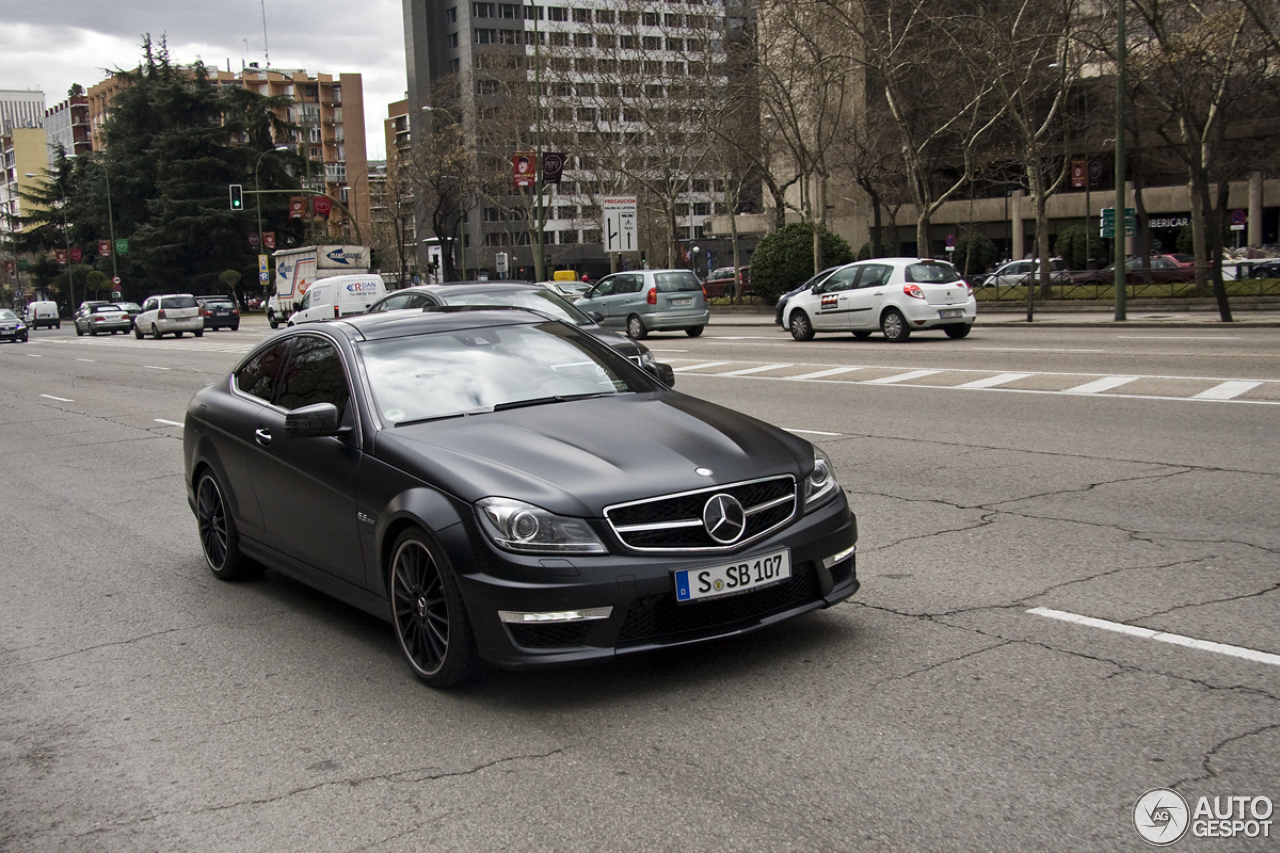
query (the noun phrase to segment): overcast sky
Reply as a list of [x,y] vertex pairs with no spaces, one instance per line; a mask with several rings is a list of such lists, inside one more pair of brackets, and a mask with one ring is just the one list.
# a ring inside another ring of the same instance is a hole
[[237,71],[250,62],[266,63],[268,55],[273,68],[336,74],[362,74],[368,156],[372,160],[386,157],[382,125],[388,103],[405,98],[406,80],[402,0],[265,0],[265,40],[264,35],[264,0],[134,0],[128,3],[105,3],[100,0],[0,0],[0,89],[41,89],[50,108],[64,100],[71,85],[77,82],[86,88],[108,76],[106,69],[133,69],[140,63],[143,35],[150,33],[154,42],[166,37],[171,59],[177,65],[199,61]]

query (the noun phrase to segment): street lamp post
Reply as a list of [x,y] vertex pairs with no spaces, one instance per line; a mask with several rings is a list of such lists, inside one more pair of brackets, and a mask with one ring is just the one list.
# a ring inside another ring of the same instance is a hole
[[1126,226],[1125,113],[1124,109],[1126,60],[1126,0],[1117,0],[1117,50],[1115,117],[1115,198],[1114,219],[1115,321],[1126,321],[1127,302],[1126,285]]

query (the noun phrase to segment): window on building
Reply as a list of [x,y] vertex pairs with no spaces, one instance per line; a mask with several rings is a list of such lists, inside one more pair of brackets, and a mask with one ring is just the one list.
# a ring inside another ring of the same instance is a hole
[[529,5],[524,7],[524,12],[525,20],[544,20],[544,12],[543,8],[538,6]]
[[662,74],[664,67],[664,63],[657,60],[646,60],[643,64],[644,71],[647,75],[658,76]]
[[478,80],[476,83],[476,90],[478,95],[487,96],[493,96],[499,94],[500,88],[499,82],[495,80]]
[[596,69],[596,61],[594,57],[580,57],[575,60],[575,68],[578,73],[587,74],[595,73]]
[[654,27],[659,26],[660,20],[660,15],[656,12],[646,12],[642,13],[643,25]]
[[500,4],[498,9],[500,18],[517,20],[522,19],[521,6],[512,4]]
[[679,52],[683,51],[685,46],[683,38],[666,38],[666,48],[668,51]]
[[648,98],[659,99],[664,97],[664,87],[660,84],[650,84],[645,86],[645,93]]
[[594,40],[592,34],[588,33],[576,33],[574,36],[574,46],[577,48],[590,48],[594,46]]
[[457,23],[457,7],[450,7],[446,12],[446,20],[450,23]]
[[499,30],[499,43],[507,45],[516,45],[523,44],[523,32],[515,30],[504,30]]
[[496,4],[492,3],[472,3],[472,13],[473,17],[482,18],[490,18],[497,17]]
[[566,107],[554,107],[552,110],[552,116],[555,121],[562,122],[567,122],[572,120],[573,114],[572,108]]
[[586,107],[581,107],[577,109],[577,120],[583,122],[594,123],[596,118],[596,111],[594,108]]
[[548,7],[548,18],[552,21],[568,21],[568,7],[556,7]]
[[573,10],[573,21],[576,23],[591,23],[591,10],[589,9],[575,7]]
[[640,16],[637,11],[621,11],[619,14],[619,22],[624,26],[635,26],[639,24]]
[[588,229],[582,231],[582,242],[587,244],[594,243],[599,243],[603,242],[601,238],[601,231],[598,229]]
[[595,12],[595,21],[599,24],[608,24],[610,25],[615,23],[616,14],[613,10],[603,9],[597,9]]
[[497,42],[497,31],[494,29],[476,29],[474,31],[476,44],[492,44]]
[[550,45],[557,47],[568,47],[570,42],[570,33],[561,31],[550,33]]
[[449,48],[456,49],[459,47],[459,34],[455,32],[449,34],[447,39]]
[[617,45],[617,36],[609,34],[601,34],[596,37],[597,46],[602,49],[614,49]]
[[566,230],[558,232],[558,243],[564,245],[574,244],[578,243],[578,232],[575,230]]
[[674,77],[685,76],[685,64],[682,62],[674,61],[666,63],[666,70],[668,75]]
[[645,36],[643,39],[643,46],[646,51],[656,51],[662,49],[662,38],[655,36]]
[[682,15],[674,13],[666,13],[664,16],[664,23],[667,28],[682,28],[684,23]]
[[631,35],[623,35],[619,37],[619,45],[621,49],[628,50],[633,50],[637,49],[638,41],[636,37]]
[[711,214],[711,206],[709,202],[698,202],[693,205],[694,209],[694,216],[706,216]]
[[449,60],[448,66],[450,74],[460,74],[460,59],[456,58]]

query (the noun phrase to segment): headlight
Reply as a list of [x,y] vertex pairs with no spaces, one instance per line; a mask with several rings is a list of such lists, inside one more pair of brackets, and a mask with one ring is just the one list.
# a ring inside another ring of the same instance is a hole
[[811,474],[805,479],[805,503],[806,507],[814,505],[834,494],[839,487],[834,474],[834,467],[824,452],[814,447],[814,468]]
[[639,345],[639,362],[641,367],[650,367],[656,364],[656,358],[650,350],[642,345]]
[[482,528],[497,546],[507,550],[525,553],[606,553],[606,548],[584,519],[559,516],[529,503],[506,498],[490,497],[478,501],[476,505]]

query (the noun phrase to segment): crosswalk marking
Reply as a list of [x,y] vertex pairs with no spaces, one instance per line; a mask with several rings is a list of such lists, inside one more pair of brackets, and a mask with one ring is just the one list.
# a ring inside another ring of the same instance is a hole
[[804,374],[787,377],[794,380],[811,380],[828,377],[861,370],[861,367],[836,367]]
[[1218,385],[1194,395],[1191,399],[1214,400],[1228,400],[1233,399],[1263,384],[1257,381],[1225,381]]
[[727,372],[718,375],[729,376],[740,376],[790,367],[792,365],[788,363],[780,363],[778,364],[769,364]]
[[1064,393],[1081,394],[1094,394],[1104,392],[1121,386],[1137,380],[1140,377],[1128,376],[1108,376],[1071,388],[1065,389]]
[[1033,374],[1023,373],[1003,373],[955,386],[959,388],[982,389],[995,387],[1031,377]]
[[918,370],[896,375],[867,381],[863,384],[881,385],[894,384],[934,375],[943,372],[939,370],[928,369],[924,370]]
[[714,361],[712,362],[705,362],[673,368],[673,372],[682,372],[701,369],[723,365],[732,362],[720,361]]

